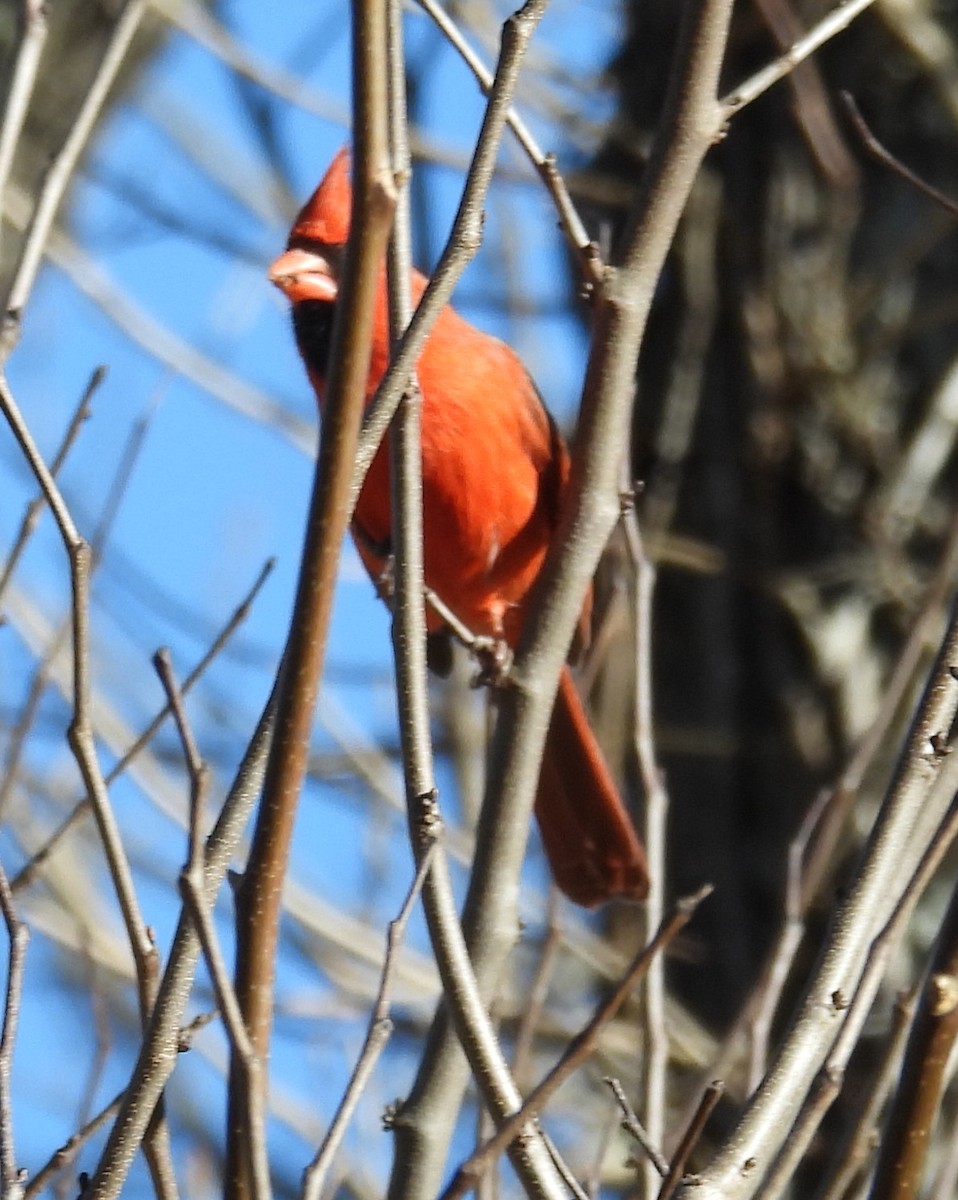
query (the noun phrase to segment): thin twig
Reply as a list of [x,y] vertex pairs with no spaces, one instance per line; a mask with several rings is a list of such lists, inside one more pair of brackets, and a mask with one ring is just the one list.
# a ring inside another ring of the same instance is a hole
[[589,1022],[570,1041],[557,1063],[529,1095],[518,1110],[502,1123],[496,1133],[461,1165],[442,1196],[442,1200],[454,1200],[470,1191],[508,1145],[532,1119],[540,1114],[553,1095],[566,1080],[594,1051],[602,1031],[628,997],[634,986],[655,958],[689,922],[700,904],[713,890],[707,885],[693,895],[679,901],[648,944],[635,957],[618,985],[598,1007]]
[[[188,694],[228,643],[242,623],[246,620],[259,592],[274,568],[276,560],[268,559],[249,591],[231,615],[199,661],[180,684],[183,695]],[[32,882],[40,869],[61,842],[90,810],[91,802],[87,795],[77,803],[68,815],[33,854],[30,859],[13,879],[11,885],[15,893]],[[136,739],[122,754],[105,777],[105,783],[109,787],[152,740],[171,711],[168,704],[160,710]]]
[[180,891],[186,908],[192,917],[198,934],[220,1012],[233,1051],[238,1057],[246,1076],[246,1104],[249,1117],[248,1169],[251,1200],[268,1200],[271,1194],[265,1139],[264,1096],[260,1078],[261,1064],[254,1050],[242,1016],[211,916],[211,905],[206,893],[204,845],[202,837],[202,817],[209,789],[209,770],[201,756],[186,713],[182,694],[175,677],[169,651],[162,647],[154,656],[153,663],[165,692],[182,745],[190,782],[188,860],[180,876]]
[[341,1143],[353,1113],[392,1032],[391,1005],[391,988],[398,954],[409,918],[418,899],[439,843],[434,841],[421,856],[416,872],[399,913],[388,926],[386,950],[379,987],[371,1015],[365,1040],[342,1098],[324,1139],[314,1158],[304,1173],[303,1200],[319,1200],[334,1157]]
[[18,1194],[22,1179],[17,1166],[13,1127],[12,1068],[22,996],[24,966],[29,934],[28,928],[18,917],[14,907],[12,894],[5,871],[0,866],[0,907],[8,936],[7,974],[2,1027],[0,1034],[0,1191],[6,1200],[13,1200]]
[[546,936],[540,951],[535,973],[529,987],[522,1007],[521,1018],[516,1035],[512,1063],[513,1074],[519,1087],[524,1087],[525,1076],[532,1066],[532,1050],[539,1022],[543,1012],[562,944],[562,931],[558,917],[560,900],[558,890],[554,884],[550,887],[546,918]]
[[604,1167],[615,1139],[624,1122],[614,1110],[610,1109],[602,1136],[596,1140],[592,1164],[583,1181],[583,1189],[588,1200],[598,1200],[603,1183]]
[[840,95],[854,127],[866,149],[873,158],[904,180],[921,193],[935,202],[953,217],[958,217],[958,203],[953,199],[933,186],[909,168],[889,151],[878,139],[867,124],[850,92],[842,91]]
[[671,1200],[677,1186],[684,1174],[688,1159],[701,1137],[708,1119],[724,1094],[724,1083],[720,1080],[715,1080],[707,1086],[692,1118],[673,1156],[668,1172],[663,1180],[657,1200]]
[[[84,1200],[116,1200],[123,1188],[128,1173],[178,1056],[183,1015],[188,1001],[201,948],[191,913],[183,906],[151,1018],[141,1040],[138,1057],[115,1120]],[[236,777],[205,847],[205,897],[210,904],[221,886],[261,789],[270,739],[275,719],[276,691],[274,687],[237,771]]]
[[[643,919],[646,938],[663,920],[667,884],[666,867],[666,840],[668,797],[656,753],[653,714],[653,607],[657,572],[645,549],[640,527],[632,511],[622,514],[634,584],[633,602],[635,659],[634,728],[634,750],[643,792],[643,834],[648,864],[649,888]],[[653,962],[642,982],[641,1022],[643,1039],[641,1119],[652,1145],[663,1145],[665,1136],[665,1107],[669,1046],[665,1009],[665,980],[664,957]],[[655,1196],[660,1182],[651,1159],[639,1180],[642,1196]],[[628,454],[623,461],[623,494],[628,481]]]
[[[635,361],[659,275],[697,169],[718,130],[717,82],[731,15],[731,0],[694,0],[686,8],[664,113],[654,142],[645,184],[637,200],[618,255],[595,302],[596,334],[588,368],[570,494],[543,569],[534,588],[518,652],[519,676],[503,696],[478,834],[476,858],[462,917],[480,986],[487,990],[498,977],[511,942],[506,933],[514,927],[515,882],[521,869],[542,748],[558,680],[599,554],[620,512],[616,473],[621,447],[628,439]],[[461,1094],[464,1077],[453,1072],[454,1043],[447,1019],[440,1013],[434,1024],[411,1102],[418,1123],[426,1123],[424,1095],[440,1114]],[[439,1178],[404,1183],[394,1175],[393,1200],[434,1191]],[[396,363],[396,392],[403,390],[412,362],[401,363],[402,347]],[[374,433],[364,447],[363,468],[379,440]],[[415,318],[403,345],[415,330]]]
[[[408,818],[413,851],[417,858],[432,840],[439,813],[434,782],[426,678],[426,628],[423,579],[420,392],[407,370],[402,400],[391,441],[393,540],[397,549],[393,636]],[[484,1002],[458,918],[445,855],[439,851],[424,887],[423,902],[446,1003],[490,1114],[497,1123],[521,1103]],[[533,0],[504,24],[500,58],[452,237],[437,272],[448,281],[459,271],[478,244],[482,196],[489,181],[525,50],[544,8],[545,0]],[[435,1060],[435,1041],[431,1038],[411,1103],[422,1105],[421,1084],[436,1064],[450,1086],[443,1099],[438,1088],[425,1102],[437,1104],[425,1127],[412,1119],[408,1105],[397,1128],[397,1151],[393,1175],[410,1196],[433,1186],[407,1170],[411,1157],[420,1172],[439,1170],[452,1132],[464,1082],[463,1057],[454,1047]],[[389,295],[393,338],[411,328],[409,288],[411,260],[403,191],[389,257]],[[565,1193],[542,1138],[532,1129],[510,1149],[510,1158],[528,1195],[559,1197]],[[398,7],[390,22],[392,135],[396,174],[401,182],[409,176]],[[409,1154],[414,1135],[419,1135],[419,1154]],[[411,321],[421,320],[422,306]],[[421,1153],[428,1141],[430,1154]]]
[[668,1161],[652,1141],[631,1105],[619,1080],[608,1076],[604,1081],[611,1089],[621,1112],[621,1127],[633,1137],[646,1157],[660,1177],[665,1178],[669,1169]]
[[[557,166],[555,154],[543,152],[525,123],[513,107],[509,107],[505,121],[542,180],[555,205],[566,238],[576,257],[585,286],[590,289],[600,283],[604,266],[597,244],[590,239]],[[472,72],[484,92],[488,94],[494,78],[445,9],[434,0],[417,0],[420,6],[438,27]]]
[[96,1133],[115,1116],[119,1109],[122,1098],[122,1091],[102,1109],[71,1136],[64,1145],[57,1149],[44,1166],[29,1180],[24,1190],[24,1200],[31,1200],[45,1193],[48,1186],[57,1175],[73,1163],[82,1149]]
[[0,129],[0,212],[3,208],[3,200],[13,161],[35,84],[41,55],[49,30],[45,0],[21,0],[19,43],[4,102],[2,125]]
[[872,4],[875,0],[843,0],[815,26],[780,56],[729,93],[721,101],[725,119],[729,120],[739,112],[792,72],[794,68],[843,31]]
[[92,82],[81,105],[63,146],[48,168],[18,263],[0,307],[0,368],[4,365],[18,338],[22,313],[34,285],[49,234],[79,159],[93,131],[108,93],[122,65],[141,20],[148,7],[147,0],[126,0]]
[[789,844],[786,871],[784,920],[755,994],[755,1003],[749,1005],[749,1013],[745,1023],[749,1034],[749,1049],[746,1094],[750,1095],[759,1084],[766,1071],[772,1023],[805,930],[803,897],[804,861],[809,843],[820,824],[833,797],[826,791],[821,791],[805,816],[798,832]]
[[123,917],[137,971],[141,1018],[145,1020],[152,1004],[156,965],[155,948],[139,909],[130,869],[109,800],[95,750],[90,713],[88,598],[90,547],[80,535],[50,471],[39,452],[4,377],[0,373],[0,406],[36,478],[56,520],[70,564],[72,589],[73,633],[73,716],[68,732],[68,738],[91,802]]
[[[93,372],[74,411],[59,445],[50,464],[51,477],[56,478],[91,411],[90,405],[94,394],[106,376],[106,368],[100,365]],[[27,505],[22,522],[0,574],[0,602],[46,505],[46,497],[41,494]]]

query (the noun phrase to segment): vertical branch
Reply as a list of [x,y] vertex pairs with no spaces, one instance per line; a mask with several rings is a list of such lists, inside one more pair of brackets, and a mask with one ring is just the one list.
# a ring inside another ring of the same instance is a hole
[[11,1088],[12,1060],[16,1038],[22,993],[24,962],[29,936],[28,928],[17,917],[8,880],[4,871],[0,867],[0,906],[7,931],[9,943],[7,963],[7,975],[2,1030],[0,1034],[0,1192],[5,1197],[16,1197],[20,1181],[17,1165],[13,1131],[13,1110]]
[[[666,890],[666,866],[665,835],[668,800],[655,752],[653,713],[652,611],[656,579],[655,567],[646,554],[638,524],[631,514],[626,514],[624,523],[635,580],[634,608],[636,658],[635,705],[635,752],[643,787],[645,817],[643,831],[649,870],[649,891],[643,914],[647,938],[663,919]],[[661,1148],[665,1137],[665,1100],[669,1045],[665,1009],[664,955],[653,960],[643,981],[642,1027],[643,1031],[642,1093],[641,1115],[645,1130],[652,1144]],[[661,1181],[653,1160],[645,1159],[641,1175],[641,1185],[647,1198],[657,1194]]]
[[[393,636],[407,805],[413,850],[417,863],[434,846],[432,865],[422,891],[430,935],[449,1010],[489,1111],[498,1122],[521,1104],[474,976],[456,910],[443,846],[436,843],[441,827],[434,780],[426,676],[426,640],[421,459],[421,396],[417,380],[409,378],[391,429],[390,455],[395,581]],[[396,1120],[397,1152],[392,1181],[415,1193],[420,1185],[414,1182],[441,1171],[446,1146],[455,1126],[465,1074],[465,1059],[454,1045],[440,1063],[425,1057],[452,1086],[426,1126],[404,1112]],[[476,149],[470,181],[490,175],[508,107],[529,38],[537,24],[544,0],[537,0],[505,24],[499,70]],[[409,292],[411,263],[406,189],[401,190],[389,259],[389,303],[394,344],[408,325],[412,314]],[[513,1164],[528,1195],[562,1197],[562,1186],[540,1134],[530,1126],[521,1142],[509,1147]],[[408,173],[400,9],[397,3],[390,8],[392,138],[397,176],[405,183]],[[477,222],[481,199],[465,210]]]
[[910,1200],[918,1194],[930,1139],[938,1113],[949,1057],[958,1033],[958,892],[953,892],[938,938],[907,1045],[897,1093],[885,1118],[878,1161],[870,1194],[871,1200]]
[[[620,511],[616,475],[620,447],[625,443],[632,396],[632,372],[655,285],[698,165],[718,131],[717,84],[732,0],[694,0],[688,6],[670,94],[630,236],[620,260],[623,268],[609,272],[597,304],[597,333],[586,386],[587,407],[580,429],[581,452],[574,459],[573,502],[561,525],[536,590],[512,675],[513,686],[503,695],[463,923],[477,979],[485,993],[493,987],[513,938],[516,886],[525,846],[537,770],[558,677],[588,583],[607,535]],[[421,1127],[459,1101],[465,1082],[465,1068],[455,1060],[453,1035],[446,1014],[441,1010],[433,1024],[424,1059],[404,1115]],[[424,1175],[394,1172],[389,1196],[398,1200],[436,1190],[440,1165],[433,1161]],[[380,387],[381,402],[390,392],[391,372]],[[415,320],[393,366],[415,331]]]
[[[374,303],[394,207],[394,188],[388,166],[386,59],[386,17],[384,0],[359,0],[353,5],[354,171],[353,213],[334,332],[324,420],[290,632],[279,684],[275,739],[269,757],[263,794],[246,871],[237,892],[237,944],[236,991],[254,1050],[264,1067],[268,1060],[281,898],[297,804],[305,773],[316,695],[324,660],[339,553],[348,520],[350,487],[368,374]],[[249,1195],[249,1179],[244,1167],[250,1120],[234,1055],[228,1123],[227,1178],[231,1193],[240,1200]]]

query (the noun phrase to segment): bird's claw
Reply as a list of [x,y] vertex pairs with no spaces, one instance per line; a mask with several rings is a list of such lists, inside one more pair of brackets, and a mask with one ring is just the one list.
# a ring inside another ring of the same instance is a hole
[[472,687],[488,686],[500,688],[506,685],[513,660],[512,650],[503,639],[491,637],[476,637],[470,647],[479,669],[472,681]]

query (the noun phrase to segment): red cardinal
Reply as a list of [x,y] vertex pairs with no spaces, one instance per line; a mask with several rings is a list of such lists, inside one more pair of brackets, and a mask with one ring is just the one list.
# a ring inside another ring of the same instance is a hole
[[[569,453],[521,362],[505,344],[470,325],[448,305],[441,313],[416,365],[422,393],[422,450],[425,582],[470,631],[517,644],[528,596],[554,532],[569,471]],[[594,906],[615,897],[645,898],[648,886],[645,854],[595,740],[568,668],[563,669],[546,743],[535,809],[551,869],[558,886],[578,904]],[[349,228],[351,200],[348,151],[343,149],[295,221],[286,250],[273,264],[268,277],[290,298],[296,340],[321,407],[342,255]],[[383,578],[391,536],[388,452],[382,445],[372,463],[356,507],[352,528],[359,552],[374,581]],[[390,360],[384,268],[378,296],[367,394],[373,396]],[[426,286],[426,278],[414,271],[411,288],[416,302]],[[429,613],[431,630],[441,627],[440,619]]]

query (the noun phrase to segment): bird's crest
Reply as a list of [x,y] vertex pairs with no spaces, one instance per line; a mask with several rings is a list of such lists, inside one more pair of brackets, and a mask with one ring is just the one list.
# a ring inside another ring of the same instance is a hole
[[306,238],[328,245],[344,245],[349,231],[351,208],[351,189],[350,176],[351,158],[348,146],[343,146],[336,155],[316,190],[300,211],[292,230],[290,243],[297,238]]

